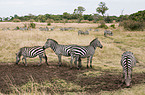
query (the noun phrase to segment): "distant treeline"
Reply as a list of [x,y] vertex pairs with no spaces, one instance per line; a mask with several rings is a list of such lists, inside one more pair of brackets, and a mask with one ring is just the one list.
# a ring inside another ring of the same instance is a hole
[[145,22],[145,10],[141,11],[136,12],[138,13],[134,13],[130,15],[120,15],[119,17],[115,16],[104,16],[104,17],[98,14],[88,14],[81,15],[81,17],[77,15],[79,14],[72,14],[65,12],[61,15],[55,15],[51,14],[39,15],[37,16],[30,14],[24,16],[20,16],[16,15],[8,17],[3,17],[5,18],[0,17],[0,21],[2,22],[3,21],[10,22],[14,21],[12,22],[22,22],[26,21],[33,22],[42,22],[53,23],[51,22],[59,23],[57,22],[62,23],[75,23],[73,22],[85,23],[90,22],[95,23],[101,21],[99,20],[103,20],[107,23],[112,23],[113,21],[118,22],[125,20],[133,20],[143,22]]

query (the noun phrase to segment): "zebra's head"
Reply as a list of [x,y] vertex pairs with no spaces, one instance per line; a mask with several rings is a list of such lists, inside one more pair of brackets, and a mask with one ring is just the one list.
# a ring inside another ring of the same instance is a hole
[[99,38],[95,38],[94,40],[90,42],[90,45],[94,47],[95,50],[96,48],[97,47],[103,48],[103,47],[99,40],[97,39]]
[[52,44],[58,44],[55,40],[51,39],[47,39],[47,40],[43,47],[45,49],[51,47]]
[[20,50],[17,54],[16,52],[16,64],[18,64],[20,60],[21,55],[21,51]]
[[132,75],[132,71],[130,70],[127,71],[129,72],[125,71],[124,70],[125,78],[125,82],[126,86],[128,86],[129,87],[131,83]]

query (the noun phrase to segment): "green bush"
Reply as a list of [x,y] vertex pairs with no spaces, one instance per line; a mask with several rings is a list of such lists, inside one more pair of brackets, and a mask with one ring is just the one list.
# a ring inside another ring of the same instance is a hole
[[52,24],[48,22],[47,25],[50,26]]
[[113,28],[115,29],[115,25],[113,24],[109,26]]
[[121,26],[125,27],[124,28],[124,29],[134,31],[138,31],[139,30],[143,31],[144,29],[144,23],[142,22],[131,20],[127,20],[122,22],[118,25]]
[[100,23],[101,25],[97,27],[99,28],[103,28],[108,29],[108,27],[109,26],[105,25],[105,21],[103,20],[101,20]]
[[19,19],[13,19],[13,22],[21,22],[21,20]]
[[30,23],[29,27],[34,28],[36,27],[36,24],[34,23]]

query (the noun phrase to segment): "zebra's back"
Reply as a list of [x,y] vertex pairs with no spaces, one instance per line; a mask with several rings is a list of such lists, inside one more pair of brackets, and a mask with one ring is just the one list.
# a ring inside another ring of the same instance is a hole
[[71,52],[70,50],[71,54],[75,55],[74,56],[78,55],[83,58],[84,57],[92,56],[94,53],[94,48],[91,46],[81,46],[75,45],[77,46],[72,47]]
[[58,45],[56,50],[54,51],[56,54],[57,55],[70,56],[70,51],[73,46],[76,46],[74,45]]
[[37,56],[38,55],[43,55],[44,51],[43,47],[39,46],[36,46],[32,47],[25,47],[21,48],[22,54],[23,56],[32,58]]
[[136,60],[132,52],[127,51],[122,54],[121,64],[124,69],[128,69],[131,68],[136,65]]

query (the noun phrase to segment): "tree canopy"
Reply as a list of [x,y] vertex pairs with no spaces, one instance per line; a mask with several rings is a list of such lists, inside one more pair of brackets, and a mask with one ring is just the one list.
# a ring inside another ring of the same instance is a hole
[[106,6],[105,2],[100,2],[99,6],[96,10],[97,12],[102,14],[104,18],[104,16],[105,12],[110,8],[106,7]]

